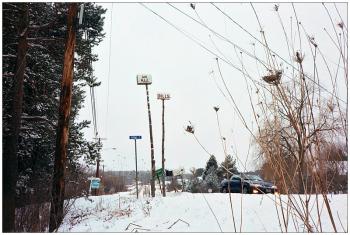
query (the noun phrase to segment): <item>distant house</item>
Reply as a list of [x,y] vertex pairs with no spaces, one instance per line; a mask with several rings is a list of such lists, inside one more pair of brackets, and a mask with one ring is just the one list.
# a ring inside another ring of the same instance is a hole
[[326,172],[324,182],[328,184],[324,186],[328,192],[339,193],[347,193],[348,182],[347,178],[348,174],[348,158],[347,153],[345,149],[338,148],[334,146],[330,146],[326,153],[326,156],[322,156],[324,160],[321,163],[322,166],[319,168]]

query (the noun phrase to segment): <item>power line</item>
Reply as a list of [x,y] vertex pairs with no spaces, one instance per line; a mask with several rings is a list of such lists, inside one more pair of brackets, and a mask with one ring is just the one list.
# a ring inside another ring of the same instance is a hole
[[[197,12],[196,13],[201,22],[200,22],[181,10],[172,5],[172,4],[168,3],[168,5],[169,5],[178,11],[194,21],[202,26],[206,28],[210,31],[216,36],[222,40],[225,41],[234,46],[235,50],[237,48],[250,57],[261,63],[265,68],[269,70],[268,66],[264,61],[260,59],[255,55],[253,55],[242,48],[225,37],[215,31],[207,26],[204,22],[199,16]],[[219,8],[213,4],[213,5],[232,21],[236,24],[256,40],[265,47],[267,46],[263,43],[248,31],[241,26],[224,12]],[[304,76],[307,77],[307,78],[320,88],[321,88],[333,96],[335,95],[332,93],[318,83],[317,83],[312,79],[306,75]],[[278,57],[282,59],[282,60],[286,62],[298,71],[300,70],[296,68],[281,57],[277,54]],[[235,66],[230,62],[230,65],[239,71],[241,72],[243,71]],[[246,74],[249,79],[254,83],[257,83],[248,74]],[[295,79],[286,74],[285,75],[285,76],[293,80],[295,80]],[[339,99],[339,100],[345,103],[347,103],[346,102],[337,96],[335,97]],[[227,61],[223,60],[222,58],[218,57],[219,58],[227,63],[228,60],[225,58]],[[276,54],[275,52],[268,48],[269,51],[274,53]],[[218,50],[216,46],[214,47]]]
[[264,67],[268,69],[267,65],[264,61],[257,57],[253,55],[247,51],[245,49],[234,43],[230,40],[218,33],[205,24],[203,20],[199,17],[198,13],[196,13],[199,18],[201,21],[201,22],[195,19],[191,16],[181,10],[173,5],[169,3],[167,4],[169,5],[178,11],[194,21],[207,29],[222,40],[225,41],[230,44],[237,48],[243,52],[247,55],[259,61]]
[[[248,34],[257,41],[263,46],[266,47],[266,45],[257,38],[243,27],[238,23],[234,20],[228,15],[213,3],[211,3],[214,7],[218,9],[221,13],[229,19],[240,28]],[[271,49],[270,48],[266,48],[268,49],[283,61],[297,71],[301,72],[300,71],[300,69],[296,67],[288,61],[282,57],[277,53]],[[303,75],[307,78],[320,88],[324,90],[326,92],[332,95],[333,95],[332,92],[328,91],[326,88],[321,85],[317,83],[307,75]],[[337,97],[339,100],[346,104],[347,102],[342,99],[341,99],[338,97]]]
[[[97,138],[98,134],[97,116],[96,113],[96,103],[95,92],[94,88],[96,85],[93,80],[90,82],[88,82],[88,84],[90,88],[90,95],[91,103],[92,115],[93,123],[94,137]],[[88,40],[89,36],[87,29],[85,32],[85,40]],[[89,63],[92,69],[93,66],[92,63],[92,59],[89,59]],[[91,52],[91,45],[89,48],[90,54]],[[91,75],[92,77],[92,74]]]
[[186,32],[175,25],[160,15],[156,12],[151,9],[144,4],[142,3],[138,3],[154,14],[160,18],[178,31],[195,43],[211,54],[223,61],[237,70],[241,72],[243,72],[242,70],[230,62],[223,58],[222,57],[206,47],[203,43],[199,42],[199,40],[194,39],[193,36],[190,36],[189,33]]
[[[209,49],[201,43],[192,38],[190,35],[183,30],[176,26],[172,23],[142,3],[139,3],[143,6],[157,16],[173,27],[178,31],[204,49],[213,55],[217,57],[216,58],[220,59],[240,72],[248,77],[250,81],[251,81],[258,84],[264,88],[264,89],[269,90],[264,86],[259,83],[261,82],[256,81],[248,74],[243,70],[233,64],[229,61],[225,59],[224,59],[217,54],[211,50]],[[231,100],[233,101],[234,105],[234,110],[239,114],[240,118],[243,123],[248,129],[251,132],[246,123],[243,117],[234,101],[233,97],[231,95]],[[219,70],[221,76],[222,76],[218,61],[216,59]],[[226,85],[227,92],[230,94],[228,89]],[[223,82],[225,83],[223,76],[222,78]]]
[[259,82],[255,80],[246,72],[240,68],[229,61],[223,58],[222,57],[206,47],[206,46],[197,39],[198,40],[195,39],[186,32],[175,25],[168,20],[163,17],[156,12],[151,9],[142,3],[140,3],[141,5],[154,14],[163,20],[178,31],[182,34],[201,47],[208,52],[216,57],[243,74],[244,74],[248,77],[250,81],[259,85],[265,89],[268,90],[268,89]]
[[113,4],[112,2],[111,13],[111,19],[110,30],[109,47],[109,55],[108,72],[107,90],[107,99],[106,116],[106,129],[105,127],[106,136],[107,138],[108,127],[108,123],[109,105],[109,87],[110,77],[111,59],[111,49],[112,45],[111,44],[112,40],[113,18]]

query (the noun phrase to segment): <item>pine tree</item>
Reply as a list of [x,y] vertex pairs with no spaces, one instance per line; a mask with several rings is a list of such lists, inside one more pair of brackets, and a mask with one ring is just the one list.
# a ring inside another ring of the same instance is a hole
[[233,173],[234,174],[238,174],[238,171],[236,166],[236,162],[231,155],[227,155],[222,163],[221,163],[218,172],[219,170],[219,175],[223,177],[220,179],[226,179],[231,177]]
[[[205,169],[203,173],[203,180],[205,180],[210,171],[214,171],[213,170],[216,172],[217,175],[218,166],[217,161],[214,155],[211,155],[208,161],[207,161]],[[212,167],[213,169],[211,169]]]
[[[16,69],[16,63],[18,39],[18,21],[24,6],[28,7],[29,26],[28,31],[28,50],[26,56],[26,62],[23,85],[23,105],[17,146],[18,174],[12,177],[16,183],[16,195],[12,194],[11,198],[16,198],[15,206],[19,207],[31,203],[49,202],[50,189],[55,145],[56,129],[58,117],[58,106],[63,64],[64,42],[66,31],[66,21],[67,3],[3,3],[3,78],[2,83],[3,101],[2,105],[3,117],[3,150],[8,146],[5,140],[10,135],[9,130],[12,114],[11,105],[13,101],[12,94],[14,90],[14,77]],[[92,80],[96,81],[91,64],[85,62],[98,60],[97,55],[92,54],[91,48],[100,43],[104,36],[103,27],[105,9],[92,3],[85,3],[84,20],[77,33],[77,40],[74,79],[72,99],[72,106],[70,118],[68,153],[68,167],[70,171],[78,171],[80,164],[77,159],[83,156],[88,160],[98,156],[98,146],[94,145],[95,150],[91,151],[91,144],[84,139],[83,129],[89,127],[90,121],[77,122],[77,117],[85,99],[84,86]],[[3,158],[3,166],[6,170],[7,164]],[[10,191],[4,188],[5,193]]]
[[212,189],[213,192],[217,192],[219,190],[220,184],[220,183],[217,170],[214,166],[211,166],[208,170],[204,182],[207,189]]

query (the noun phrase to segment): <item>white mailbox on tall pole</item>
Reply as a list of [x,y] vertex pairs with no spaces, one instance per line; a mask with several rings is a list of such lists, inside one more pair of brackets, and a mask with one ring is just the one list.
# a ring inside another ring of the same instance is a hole
[[137,84],[140,85],[145,85],[146,89],[147,103],[148,112],[149,122],[150,140],[151,144],[151,193],[152,197],[155,197],[155,167],[154,150],[153,139],[152,128],[152,124],[150,107],[149,96],[148,85],[152,84],[152,76],[149,74],[140,74],[138,75],[137,76]]
[[152,84],[152,76],[149,74],[139,74],[141,75],[137,75],[137,84],[140,85],[148,85]]

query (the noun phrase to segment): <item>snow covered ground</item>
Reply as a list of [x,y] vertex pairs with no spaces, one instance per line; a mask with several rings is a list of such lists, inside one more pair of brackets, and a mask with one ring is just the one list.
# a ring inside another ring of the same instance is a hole
[[[231,194],[234,210],[235,227],[233,221],[230,206],[229,194],[214,193],[198,194],[176,192],[169,192],[164,199],[157,190],[156,198],[150,198],[142,194],[138,200],[133,192],[125,192],[111,195],[97,196],[91,196],[87,198],[80,198],[75,201],[58,232],[182,232],[234,232],[236,227],[236,232],[281,232],[280,226],[274,201],[275,195],[253,195]],[[338,232],[344,232],[347,228],[347,194],[341,195],[329,195],[329,200]],[[321,217],[323,233],[333,231],[325,206],[323,206]],[[291,217],[288,226],[288,232],[304,232],[302,221],[294,223]],[[312,207],[311,218],[315,220],[313,223],[317,224],[316,204],[311,203]],[[282,200],[286,201],[286,196],[282,194]],[[278,207],[279,217],[282,211]],[[311,201],[316,198],[313,194]]]

